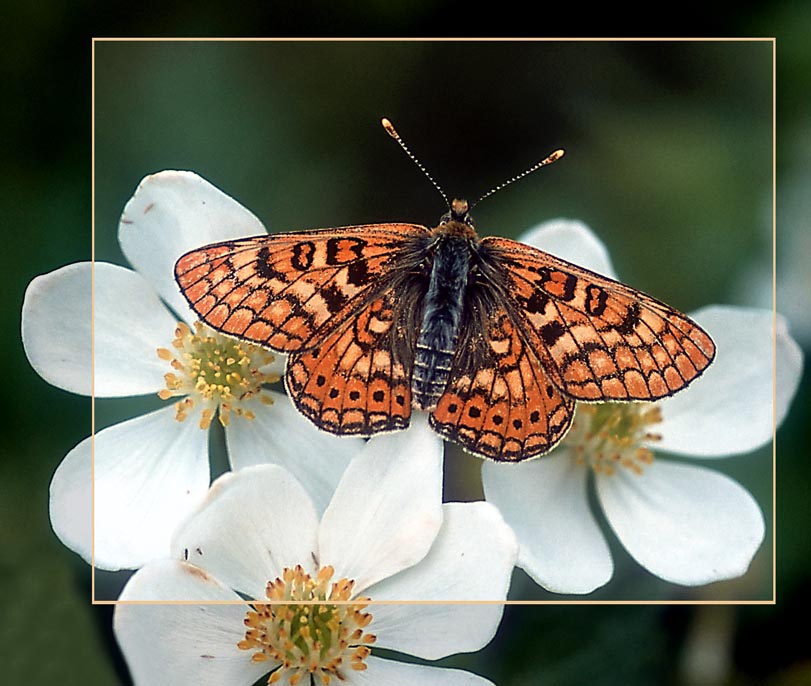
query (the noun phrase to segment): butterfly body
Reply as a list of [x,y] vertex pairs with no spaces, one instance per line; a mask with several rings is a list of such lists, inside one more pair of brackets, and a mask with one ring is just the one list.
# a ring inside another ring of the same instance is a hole
[[471,265],[478,242],[478,238],[471,226],[454,219],[442,222],[433,232],[430,248],[426,250],[426,256],[430,255],[430,277],[422,303],[423,312],[416,344],[412,380],[412,391],[413,405],[421,410],[432,410],[446,387],[456,351],[457,342],[467,300],[467,293],[471,272]]
[[640,291],[516,241],[494,237],[478,238],[463,201],[453,201],[450,211],[434,229],[412,224],[377,224],[259,236],[206,246],[182,256],[174,268],[177,282],[195,312],[214,329],[289,354],[284,382],[295,406],[319,428],[340,435],[370,435],[407,428],[413,407],[429,412],[432,429],[474,454],[499,461],[520,461],[546,453],[562,439],[572,422],[575,402],[655,400],[675,393],[697,378],[713,359],[716,349],[710,337],[685,315]]

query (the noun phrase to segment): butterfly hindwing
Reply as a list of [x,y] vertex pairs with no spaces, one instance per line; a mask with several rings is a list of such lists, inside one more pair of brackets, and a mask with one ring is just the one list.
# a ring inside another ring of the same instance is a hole
[[571,423],[575,401],[563,395],[547,376],[542,365],[527,344],[507,310],[488,291],[481,291],[471,299],[465,334],[455,356],[449,382],[430,418],[431,426],[441,435],[460,444],[471,453],[499,461],[519,461],[548,452],[565,434]]
[[188,253],[179,259],[175,268],[176,280],[195,311],[207,324],[220,331],[287,353],[310,349],[358,313],[380,288],[388,285],[381,275],[403,273],[409,269],[409,259],[420,259],[420,250],[429,232],[425,227],[409,224],[384,224],[279,234],[232,240],[207,246]]
[[556,258],[535,248],[506,239],[488,237],[480,242],[480,255],[506,284],[504,295],[509,301],[525,340],[536,350],[543,351],[542,357],[553,379],[558,379],[562,392],[578,400],[595,401],[618,400],[653,400],[671,395],[700,375],[713,359],[716,349],[709,335],[685,315],[655,299],[616,281]]
[[285,384],[296,407],[320,428],[339,435],[368,435],[407,428],[411,413],[411,372],[414,354],[413,346],[414,314],[418,312],[421,293],[419,283],[405,280],[397,290],[388,289],[361,311],[358,316],[323,340],[316,349],[291,355],[288,360]]

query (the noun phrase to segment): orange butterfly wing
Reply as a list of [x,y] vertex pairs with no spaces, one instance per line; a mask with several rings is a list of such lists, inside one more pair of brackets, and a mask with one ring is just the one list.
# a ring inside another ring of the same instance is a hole
[[409,224],[377,224],[251,237],[209,245],[185,254],[176,263],[175,278],[189,303],[202,320],[216,330],[286,353],[306,350],[316,346],[355,316],[385,287],[393,286],[392,278],[406,274],[411,268],[409,256],[417,255],[429,232],[425,227]]
[[431,414],[430,423],[437,433],[460,444],[470,453],[500,461],[520,461],[547,452],[562,439],[571,424],[575,402],[562,394],[546,373],[543,365],[522,335],[510,314],[491,292],[480,290],[468,303],[471,314],[456,353],[448,386]]
[[488,264],[500,270],[494,279],[503,285],[502,297],[508,299],[513,316],[526,343],[537,352],[551,377],[565,394],[583,401],[652,400],[671,395],[698,377],[714,358],[715,346],[710,336],[689,318],[664,303],[621,283],[559,259],[532,247],[508,239],[489,237],[481,240],[480,247]]
[[298,409],[319,427],[334,434],[369,436],[376,433],[407,428],[411,413],[411,371],[413,366],[415,318],[419,311],[420,290],[413,288],[408,289],[388,290],[374,300],[344,327],[337,329],[321,342],[316,349],[290,355],[285,380],[288,392]]

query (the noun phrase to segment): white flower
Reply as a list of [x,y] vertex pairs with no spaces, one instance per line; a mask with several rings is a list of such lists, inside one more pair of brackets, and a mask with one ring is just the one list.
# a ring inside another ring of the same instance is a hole
[[[156,393],[176,401],[170,406],[103,429],[71,450],[57,469],[51,484],[50,512],[53,529],[66,545],[91,561],[91,529],[95,540],[95,566],[106,569],[133,568],[168,555],[173,528],[205,497],[210,481],[207,428],[217,411],[224,424],[230,463],[234,469],[269,461],[283,464],[306,483],[319,507],[324,508],[348,460],[364,444],[360,439],[339,439],[320,432],[298,414],[286,396],[262,389],[262,383],[278,379],[281,362],[265,351],[196,327],[195,319],[173,280],[173,264],[183,252],[210,242],[265,232],[263,225],[249,211],[198,176],[190,172],[166,171],[145,178],[125,207],[119,230],[119,243],[135,271],[107,263],[75,263],[34,279],[27,289],[22,314],[22,336],[26,352],[34,369],[51,384],[72,392],[106,398]],[[91,449],[95,455],[95,487],[91,497]],[[221,377],[204,376],[213,364]]]
[[[136,684],[224,684],[248,686],[270,671],[272,684],[423,685],[489,684],[488,680],[465,672],[397,662],[370,655],[372,647],[391,649],[431,660],[457,653],[477,650],[491,641],[500,620],[517,551],[515,536],[494,507],[486,502],[442,504],[442,441],[428,429],[424,416],[417,416],[407,431],[375,437],[347,468],[332,499],[321,519],[304,488],[284,469],[274,465],[257,466],[223,476],[213,484],[207,500],[175,533],[172,544],[173,559],[152,563],[137,571],[124,589],[119,601],[218,601],[222,604],[117,604],[113,627]],[[489,600],[490,604],[441,604],[458,600]],[[286,600],[321,601],[322,605],[284,604]],[[423,605],[395,603],[404,600],[438,601]],[[246,606],[244,597],[265,602]],[[344,635],[343,645],[334,637]]]
[[[771,441],[774,421],[781,422],[798,385],[803,355],[789,334],[782,318],[776,318],[777,366],[776,403],[773,407],[773,312],[712,305],[690,315],[712,335],[717,347],[716,361],[687,389],[658,403],[578,404],[572,431],[552,454],[518,465],[483,464],[483,482],[487,501],[496,504],[520,540],[519,566],[548,591],[587,594],[610,580],[614,568],[608,545],[588,504],[588,475],[593,474],[596,497],[612,529],[628,552],[646,569],[666,581],[692,586],[743,575],[764,537],[762,512],[750,494],[733,479],[705,467],[659,457],[658,452],[708,459],[750,452]],[[525,242],[608,276],[614,275],[605,248],[581,222],[559,221],[540,226],[524,238]]]

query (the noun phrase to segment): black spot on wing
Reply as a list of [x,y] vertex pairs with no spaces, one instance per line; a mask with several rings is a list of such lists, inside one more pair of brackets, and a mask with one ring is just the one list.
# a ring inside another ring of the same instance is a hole
[[324,300],[328,310],[333,314],[342,311],[347,304],[349,300],[345,293],[333,283],[329,283],[321,288],[320,294]]
[[524,309],[530,314],[541,313],[544,311],[549,301],[549,296],[542,292],[536,289],[529,298],[526,298],[523,302]]
[[285,274],[275,269],[273,262],[272,255],[268,247],[263,247],[258,251],[255,265],[257,274],[261,277],[267,279],[275,279],[286,283],[288,280]]
[[307,271],[312,266],[316,250],[315,245],[312,241],[303,241],[293,245],[293,255],[291,261],[292,266],[297,270],[302,271]]
[[639,303],[636,302],[629,306],[624,318],[616,328],[619,332],[625,335],[631,335],[639,323],[641,309]]
[[608,295],[606,291],[601,287],[595,284],[589,284],[586,289],[586,303],[585,301],[586,311],[593,316],[602,316],[605,312]]
[[559,270],[544,266],[530,269],[538,274],[538,278],[535,281],[535,285],[550,294],[557,299],[568,302],[575,298],[575,292],[577,284],[577,277],[573,274]]
[[348,267],[348,274],[347,278],[349,283],[356,287],[360,287],[369,283],[372,277],[369,272],[368,267],[365,261],[352,262]]
[[552,320],[539,329],[542,339],[547,346],[551,346],[565,334],[566,330],[564,326],[558,321]]
[[326,260],[327,264],[333,266],[344,263],[350,260],[363,257],[363,252],[367,245],[367,242],[359,238],[353,237],[341,236],[329,238],[326,245]]

